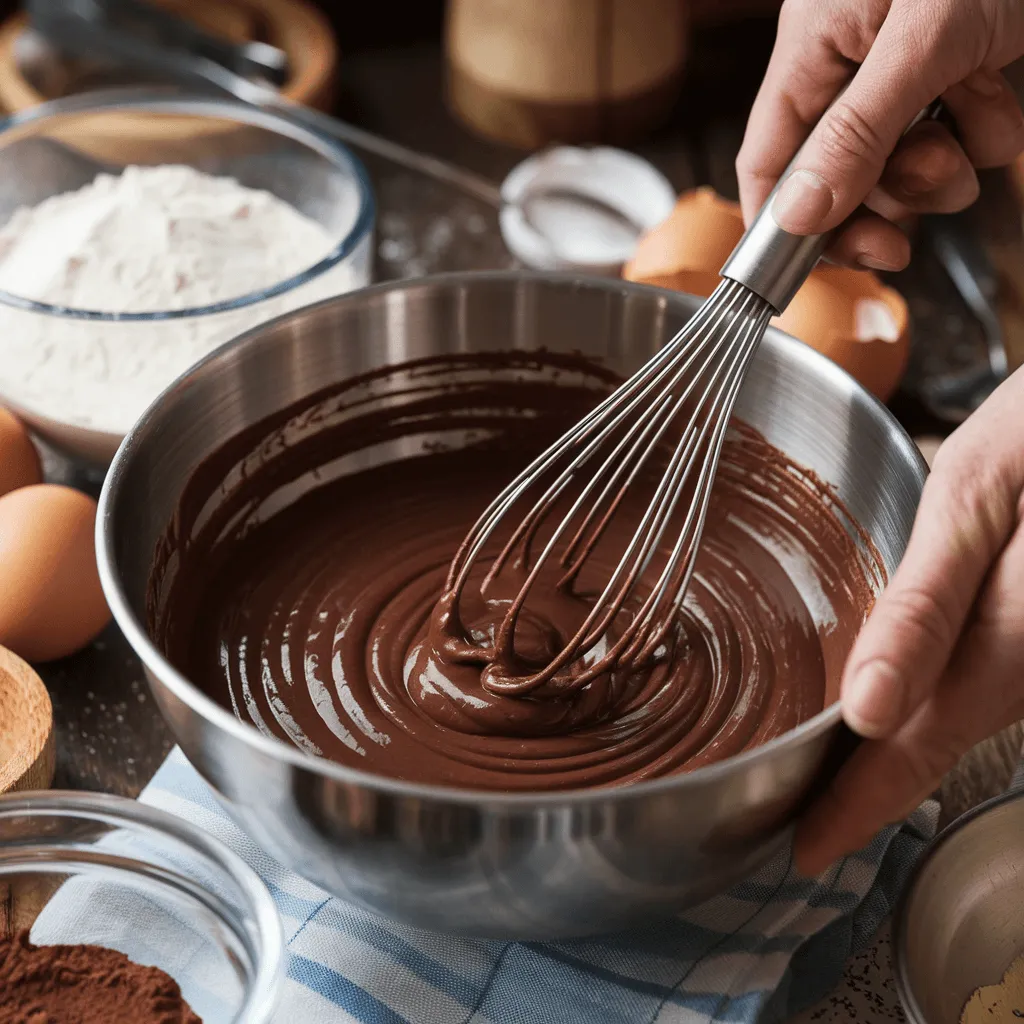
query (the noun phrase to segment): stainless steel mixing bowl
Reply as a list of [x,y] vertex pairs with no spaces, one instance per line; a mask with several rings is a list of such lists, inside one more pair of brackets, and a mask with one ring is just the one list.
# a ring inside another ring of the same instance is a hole
[[[840,714],[835,705],[779,739],[724,763],[622,789],[514,796],[426,787],[380,778],[319,760],[260,734],[206,697],[164,659],[145,631],[146,590],[154,549],[196,464],[237,432],[328,384],[389,364],[444,353],[538,348],[582,352],[624,372],[632,372],[680,327],[699,304],[691,297],[624,283],[522,273],[455,275],[375,287],[294,313],[241,336],[198,365],[160,398],[130,433],[111,466],[100,502],[97,536],[101,577],[113,614],[144,663],[160,708],[189,759],[224,798],[236,819],[276,858],[329,891],[396,919],[434,928],[508,937],[536,938],[601,932],[681,908],[731,885],[785,844],[792,820],[840,732]],[[833,484],[850,511],[871,535],[890,573],[904,552],[927,469],[915,447],[886,410],[833,363],[780,332],[769,330],[739,400],[738,414],[783,450]]]
[[910,1024],[958,1024],[964,1005],[976,988],[998,983],[1011,963],[1024,953],[1024,793],[1019,790],[989,801],[957,820],[935,840],[917,866],[895,915],[893,941],[896,981]]

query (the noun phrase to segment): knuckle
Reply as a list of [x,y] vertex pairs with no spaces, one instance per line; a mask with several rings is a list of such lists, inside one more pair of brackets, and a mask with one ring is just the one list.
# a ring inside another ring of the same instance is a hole
[[967,549],[983,548],[993,555],[1001,548],[1012,527],[1016,512],[1018,494],[1008,485],[1005,473],[999,463],[984,453],[964,448],[953,437],[951,444],[941,446],[935,457],[930,490],[941,495],[946,505],[951,533]]
[[888,153],[888,149],[869,118],[849,103],[840,99],[820,124],[817,130],[817,142],[824,157],[831,165],[843,168],[867,160],[882,165]]
[[[958,633],[955,614],[935,592],[913,584],[891,590],[887,596],[890,614],[901,624],[903,630],[915,633],[935,648],[946,650],[952,646]],[[899,671],[898,667],[886,661],[886,667],[894,677],[902,677],[906,673]]]
[[751,177],[756,175],[758,171],[758,161],[756,157],[752,155],[750,142],[745,138],[737,154],[734,165],[737,172],[740,177]]

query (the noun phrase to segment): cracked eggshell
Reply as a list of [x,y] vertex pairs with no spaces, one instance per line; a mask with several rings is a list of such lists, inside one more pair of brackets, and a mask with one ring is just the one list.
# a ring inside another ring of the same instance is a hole
[[837,363],[882,401],[888,401],[899,386],[909,358],[909,315],[907,305],[900,294],[887,287],[871,272],[819,265],[782,314],[772,321],[775,326],[805,342]]
[[[882,284],[872,272],[822,265],[813,272],[782,315],[774,319],[773,324],[831,358],[883,401],[891,397],[901,380],[909,354],[909,318],[906,304],[898,293]],[[642,237],[633,258],[622,271],[626,279],[704,297],[709,297],[720,282],[719,271],[743,235],[744,227],[739,205],[726,200],[706,186],[683,194],[666,220]]]
[[[684,272],[712,275],[716,286],[719,279],[719,271],[744,233],[744,227],[739,205],[722,198],[709,186],[682,193],[668,218],[643,236],[639,242],[633,257],[623,270],[623,277],[628,280],[648,283],[655,277],[665,278]],[[691,292],[703,296],[703,291]]]

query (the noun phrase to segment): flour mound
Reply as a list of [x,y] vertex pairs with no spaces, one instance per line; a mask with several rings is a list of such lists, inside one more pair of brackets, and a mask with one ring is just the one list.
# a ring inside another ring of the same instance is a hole
[[[51,197],[35,207],[19,209],[0,230],[0,290],[59,307],[117,314],[189,310],[252,295],[297,275],[325,258],[355,221],[359,201],[355,188],[340,214],[344,229],[333,233],[269,192],[247,188],[232,178],[211,176],[186,166],[127,167],[119,176],[103,174],[81,189]],[[0,392],[16,402],[62,421],[123,433],[167,384],[223,341],[277,315],[360,284],[349,265],[338,265],[295,290],[224,313],[142,323],[82,320],[0,306]]]

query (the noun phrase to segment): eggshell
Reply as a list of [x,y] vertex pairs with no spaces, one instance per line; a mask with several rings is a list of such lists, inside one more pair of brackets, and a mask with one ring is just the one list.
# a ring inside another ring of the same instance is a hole
[[657,275],[645,278],[640,283],[706,298],[711,295],[722,279],[717,272],[693,271],[681,270],[665,275]]
[[16,489],[41,482],[42,478],[42,469],[39,454],[22,423],[6,409],[0,408],[0,496]]
[[28,661],[46,661],[69,655],[87,645],[109,621],[110,615],[100,586],[94,548],[96,503],[88,496],[65,486],[38,484],[13,491],[0,498],[0,643]]
[[[881,400],[887,401],[898,387],[909,358],[909,316],[906,303],[898,293],[886,287],[872,272],[825,266],[815,270],[783,313],[773,321],[776,326],[803,341],[832,359]],[[872,316],[862,316],[866,309]]]
[[739,205],[721,198],[712,188],[702,187],[682,194],[668,218],[643,236],[639,241],[633,258],[623,270],[623,278],[634,281],[648,281],[653,277],[663,277],[682,271],[713,272],[716,276],[745,231]]

